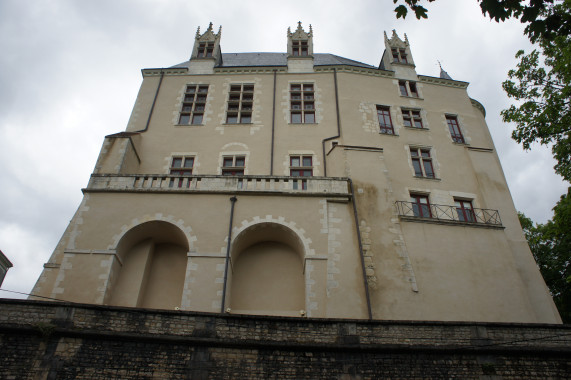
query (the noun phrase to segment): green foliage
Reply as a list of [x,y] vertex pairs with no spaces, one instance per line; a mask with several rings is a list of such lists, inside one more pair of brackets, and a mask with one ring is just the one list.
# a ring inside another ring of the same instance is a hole
[[513,105],[501,112],[504,122],[515,122],[516,128],[512,134],[512,138],[523,145],[524,149],[529,150],[533,142],[538,142],[542,144],[552,144],[552,152],[557,162],[553,169],[566,180],[571,182],[571,36],[559,36],[551,40],[541,40],[539,44],[545,63],[540,63],[540,52],[536,49],[526,56],[522,49],[515,56],[520,59],[516,69],[508,72],[508,79],[502,85],[508,96],[520,102],[519,106]]
[[560,200],[554,208],[554,217],[545,224],[535,224],[522,213],[518,214],[524,233],[536,262],[556,304],[564,323],[571,323],[571,186],[567,194],[562,196]]
[[[484,15],[488,15],[490,19],[500,22],[510,18],[517,18],[523,23],[527,24],[525,32],[533,43],[541,39],[552,39],[558,35],[562,36],[571,34],[571,14],[564,9],[556,8],[562,3],[568,6],[571,0],[477,0]],[[405,18],[409,8],[414,12],[417,19],[427,18],[427,9],[420,5],[424,0],[393,0],[394,5],[402,1],[405,4],[399,4],[395,9],[398,18]],[[436,0],[425,0],[428,2],[432,2]]]

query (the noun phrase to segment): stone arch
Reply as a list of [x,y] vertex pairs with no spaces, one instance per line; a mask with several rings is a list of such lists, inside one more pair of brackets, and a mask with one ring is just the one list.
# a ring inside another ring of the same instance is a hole
[[305,295],[304,262],[307,251],[302,237],[283,223],[265,221],[245,226],[240,229],[232,243],[231,250],[231,278],[229,282],[229,306],[233,312],[250,314],[273,315],[300,316],[300,311],[305,310]]
[[165,309],[172,309],[180,307],[184,285],[189,247],[189,242],[184,232],[177,226],[169,222],[157,220],[151,220],[139,224],[122,234],[116,246],[116,252],[122,266],[115,271],[114,280],[111,285],[109,303],[113,305]]

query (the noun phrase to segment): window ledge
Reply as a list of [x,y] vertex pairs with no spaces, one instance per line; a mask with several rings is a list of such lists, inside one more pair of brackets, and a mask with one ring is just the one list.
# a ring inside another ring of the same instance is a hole
[[313,125],[317,125],[320,123],[293,123],[289,122],[288,124],[294,126]]
[[412,176],[416,179],[426,180],[441,181],[441,179],[436,177],[430,177],[418,176],[414,175],[416,176]]
[[421,128],[405,126],[403,124],[403,128],[411,130],[427,131],[431,130],[428,128]]
[[405,98],[413,99],[418,100],[423,100],[425,99],[421,97],[417,97],[408,95],[404,95],[400,94],[400,97]]
[[461,146],[469,146],[469,144],[465,142],[464,143],[460,143],[455,141],[451,141],[453,142],[453,144]]
[[484,228],[493,229],[505,229],[504,225],[491,224],[487,223],[469,222],[464,222],[452,220],[448,220],[431,218],[418,217],[408,216],[402,216],[402,215],[398,217],[400,220],[410,222],[416,222],[433,224],[448,225],[468,227]]
[[408,66],[413,68],[417,67],[415,65],[411,63],[407,63],[396,61],[391,61],[391,65],[393,65]]
[[236,126],[247,125],[251,125],[255,123],[223,123],[220,125],[231,126]]
[[176,124],[173,126],[178,127],[198,127],[206,125],[204,124]]
[[379,132],[380,135],[384,135],[388,136],[399,137],[399,135],[395,133],[391,133]]

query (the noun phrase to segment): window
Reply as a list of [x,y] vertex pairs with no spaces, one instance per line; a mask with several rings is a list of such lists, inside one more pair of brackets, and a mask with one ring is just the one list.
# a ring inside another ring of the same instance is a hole
[[459,126],[458,121],[456,116],[446,116],[446,120],[450,131],[451,136],[454,142],[459,143],[463,143],[465,142]]
[[391,51],[393,59],[393,62],[400,63],[408,63],[408,61],[405,49],[392,48]]
[[464,222],[475,222],[476,220],[474,212],[471,201],[463,200],[459,200],[455,199],[455,205],[458,216],[458,220]]
[[403,121],[403,123],[405,127],[422,129],[424,128],[421,116],[420,110],[402,109]]
[[181,110],[179,120],[179,124],[184,125],[192,124],[193,125],[201,125],[203,121],[208,90],[208,85],[187,85],[185,92]]
[[411,200],[413,215],[417,217],[430,218],[432,217],[430,204],[429,201],[428,196],[425,195],[411,194]]
[[377,113],[380,129],[380,133],[394,135],[394,129],[392,123],[390,112],[390,107],[386,106],[377,106]]
[[418,98],[419,97],[419,93],[415,82],[400,80],[399,83],[399,90],[401,95],[404,96],[409,96]]
[[199,43],[199,45],[197,53],[197,57],[200,58],[209,58],[213,56],[214,44],[213,42],[202,42],[204,43]]
[[419,97],[419,95],[417,90],[416,83],[412,82],[408,82],[410,90],[411,96],[415,97]]
[[415,175],[417,177],[435,178],[434,170],[433,169],[432,160],[429,149],[417,148],[411,148],[410,153]]
[[[290,156],[290,176],[295,177],[311,177],[313,174],[312,156],[305,156],[298,155],[294,156]],[[307,183],[304,179],[301,183],[301,189],[306,191],[307,187]],[[293,189],[298,189],[298,182],[294,180]]]
[[176,182],[178,187],[182,187],[183,181],[183,176],[188,176],[192,175],[194,162],[194,157],[190,156],[174,156],[172,159],[169,173],[172,175],[179,176],[182,178],[171,178],[170,180],[169,187],[174,187]]
[[254,93],[254,84],[231,84],[228,100],[227,115],[226,122],[229,124],[245,124],[252,123],[252,116]]
[[314,89],[314,84],[290,84],[290,99],[291,123],[306,123],[310,124],[315,123],[315,112]]
[[296,40],[298,41],[292,41],[292,55],[295,56],[307,56],[309,55],[308,50],[308,41],[302,41]]
[[222,175],[225,176],[240,176],[244,175],[245,165],[245,156],[223,156]]
[[407,86],[406,85],[406,81],[399,81],[399,86],[400,92],[402,96],[408,96]]

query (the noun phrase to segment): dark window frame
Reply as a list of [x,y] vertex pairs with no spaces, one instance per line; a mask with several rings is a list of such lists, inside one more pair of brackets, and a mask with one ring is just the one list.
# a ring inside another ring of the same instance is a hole
[[227,103],[226,124],[252,124],[253,116],[254,92],[254,84],[250,83],[235,83],[230,85]]
[[436,174],[434,170],[433,159],[430,148],[410,148],[410,154],[414,172],[415,177],[424,178],[436,178]]
[[[238,154],[236,155],[223,155],[222,160],[221,175],[226,176],[242,176],[245,174],[246,160],[246,156]],[[228,162],[231,165],[227,165]]]
[[316,124],[315,89],[315,83],[290,83],[290,124]]
[[169,187],[174,187],[176,183],[178,188],[182,187],[184,176],[192,176],[195,162],[195,156],[176,155],[172,157],[169,169],[169,174],[172,176],[178,176],[181,178],[171,178],[169,183]]
[[401,108],[401,112],[403,117],[403,125],[408,128],[422,129],[426,129],[423,122],[422,117],[421,109]]
[[411,193],[410,195],[413,214],[416,217],[428,218],[432,218],[432,214],[429,197],[427,194],[423,194]]
[[389,106],[385,106],[377,105],[377,118],[379,123],[380,133],[385,134],[395,135],[395,133]]
[[208,96],[209,84],[187,84],[185,90],[178,120],[178,125],[204,125],[204,117],[206,109],[206,103]]
[[446,119],[449,129],[452,140],[456,143],[464,144],[465,142],[457,117],[453,115],[445,115]]

